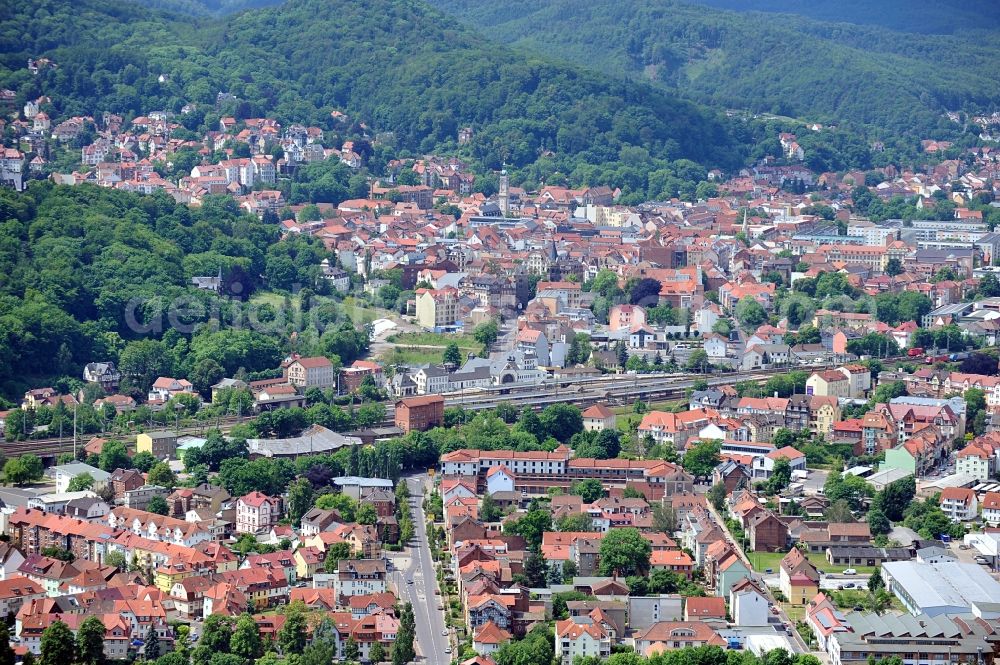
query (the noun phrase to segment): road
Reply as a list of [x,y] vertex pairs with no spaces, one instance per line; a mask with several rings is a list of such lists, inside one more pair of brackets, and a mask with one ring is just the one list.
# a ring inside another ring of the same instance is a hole
[[442,634],[446,629],[444,612],[437,609],[441,597],[434,594],[437,582],[426,530],[426,519],[422,505],[428,478],[425,473],[406,478],[411,498],[410,506],[415,528],[416,536],[404,553],[393,558],[394,568],[391,578],[396,588],[398,597],[403,601],[409,601],[413,606],[416,629],[416,649],[419,661],[431,665],[449,665],[452,656],[444,651],[449,648],[449,637]]
[[[778,608],[778,617],[784,626],[791,626],[789,637],[792,647],[796,653],[810,653],[808,646],[799,634],[797,629],[785,610],[783,603],[776,602],[770,587],[778,585],[769,583],[768,576],[760,575],[760,571],[753,571],[750,577],[759,579],[764,582],[763,589],[768,595],[772,605]],[[751,562],[747,557],[741,545],[733,537],[722,518],[711,503],[707,502],[709,512],[730,543],[734,545],[737,552],[741,557],[746,565],[753,570]],[[777,574],[769,576],[776,581]],[[784,634],[779,631],[779,635]]]

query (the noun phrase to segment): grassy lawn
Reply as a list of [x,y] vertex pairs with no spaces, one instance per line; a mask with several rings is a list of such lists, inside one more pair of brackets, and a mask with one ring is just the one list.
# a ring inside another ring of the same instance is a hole
[[809,553],[807,557],[819,571],[826,573],[842,573],[844,569],[854,568],[858,574],[871,574],[879,567],[875,566],[848,565],[840,564],[830,564],[826,559],[824,553]]
[[782,609],[785,611],[794,626],[799,621],[803,621],[805,617],[806,606],[796,606],[789,603],[782,603]]
[[386,342],[402,345],[429,346],[438,346],[443,349],[449,344],[454,342],[463,350],[477,352],[481,349],[481,345],[469,334],[441,334],[425,332],[410,332],[393,334],[386,338]]
[[[285,295],[273,292],[265,292],[261,291],[254,294],[250,299],[250,303],[254,305],[269,305],[277,309],[283,307],[285,302]],[[293,307],[297,309],[299,305],[299,297],[297,294],[289,296]]]
[[[812,564],[820,571],[826,573],[840,573],[847,568],[852,567],[856,569],[859,575],[864,574],[869,574],[875,571],[877,567],[864,566],[848,566],[840,564],[830,564],[822,553],[811,553],[806,556]],[[748,557],[755,571],[762,572],[768,568],[777,573],[781,560],[786,553],[779,552],[775,553],[767,552],[747,552]]]
[[778,572],[780,562],[786,553],[778,552],[747,552],[747,556],[754,570],[758,572],[763,572],[769,568],[774,572]]
[[410,365],[433,364],[441,364],[443,360],[444,347],[439,350],[422,348],[420,349],[414,348],[394,347],[381,355],[380,359],[383,363],[388,365],[403,364]]

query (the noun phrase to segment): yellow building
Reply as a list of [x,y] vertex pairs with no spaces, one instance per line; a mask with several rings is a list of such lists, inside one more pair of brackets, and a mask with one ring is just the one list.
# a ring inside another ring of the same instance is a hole
[[834,424],[840,421],[841,415],[841,411],[836,397],[822,397],[814,396],[811,400],[810,405],[811,419],[810,428],[813,433],[819,435],[819,434],[830,435],[833,431]]
[[450,286],[442,289],[417,289],[415,301],[417,323],[422,327],[429,330],[435,330],[454,326],[458,318],[458,291]]
[[300,547],[294,552],[293,557],[295,563],[297,579],[310,579],[318,572],[324,569],[325,555],[319,548],[313,547]]
[[151,432],[138,434],[136,442],[136,452],[149,452],[155,457],[160,460],[171,459],[175,457],[177,445],[177,437],[174,432],[166,431]]

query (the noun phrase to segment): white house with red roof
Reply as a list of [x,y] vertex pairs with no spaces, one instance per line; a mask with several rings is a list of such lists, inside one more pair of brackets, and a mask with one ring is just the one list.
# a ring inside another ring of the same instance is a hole
[[606,429],[614,429],[616,425],[616,416],[609,408],[602,404],[595,404],[586,409],[582,414],[584,431],[602,431]]
[[555,655],[562,665],[571,665],[577,657],[595,656],[603,660],[610,657],[612,642],[611,637],[601,624],[595,623],[590,616],[584,617],[571,617],[556,623],[555,647]]
[[954,522],[974,520],[978,515],[978,501],[975,493],[971,488],[949,487],[942,490],[939,500],[942,511]]
[[491,495],[501,492],[514,492],[514,476],[505,466],[494,466],[487,472],[486,477],[487,492]]
[[1000,523],[1000,492],[987,492],[984,496],[982,502],[982,518],[985,523],[992,527],[997,527]]
[[806,455],[800,451],[790,446],[775,450],[770,452],[765,455],[753,457],[752,466],[752,476],[755,480],[760,479],[768,479],[773,472],[775,462],[779,459],[783,458],[788,460],[792,471],[805,471],[807,463]]
[[277,525],[282,516],[281,499],[276,497],[270,497],[258,491],[254,491],[238,499],[236,503],[237,512],[236,523],[236,532],[254,534],[270,530],[273,526]]
[[495,652],[504,644],[508,642],[512,639],[511,633],[504,629],[497,626],[493,621],[487,621],[475,634],[473,640],[473,648],[476,653],[483,656],[487,656]]

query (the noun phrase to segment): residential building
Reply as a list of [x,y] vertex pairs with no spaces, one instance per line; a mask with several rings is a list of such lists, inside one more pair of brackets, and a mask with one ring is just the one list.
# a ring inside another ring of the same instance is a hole
[[177,441],[177,434],[171,431],[164,430],[138,434],[136,442],[136,452],[148,452],[158,459],[163,460],[173,459],[176,457]]
[[439,395],[426,395],[414,397],[405,398],[396,403],[395,412],[395,424],[405,433],[413,430],[422,431],[443,425],[444,421],[444,398]]
[[287,365],[285,375],[289,384],[303,390],[312,387],[326,388],[334,386],[336,382],[334,367],[329,359],[324,356],[297,358]]
[[976,494],[972,489],[959,487],[947,487],[941,492],[939,500],[942,511],[954,522],[969,521],[978,517],[978,502]]
[[236,533],[243,533],[254,534],[264,532],[277,525],[282,516],[281,501],[280,497],[270,497],[262,493],[255,491],[236,500]]
[[606,429],[614,429],[616,425],[616,416],[609,408],[602,404],[596,404],[583,411],[582,416],[585,431],[602,431]]
[[596,657],[603,660],[610,657],[612,642],[611,637],[603,627],[589,616],[577,616],[556,622],[555,637],[555,656],[562,665],[571,665],[577,657]]
[[446,287],[441,289],[418,289],[415,295],[417,324],[424,328],[436,332],[443,332],[447,330],[453,330],[459,320],[459,291],[453,287]]

